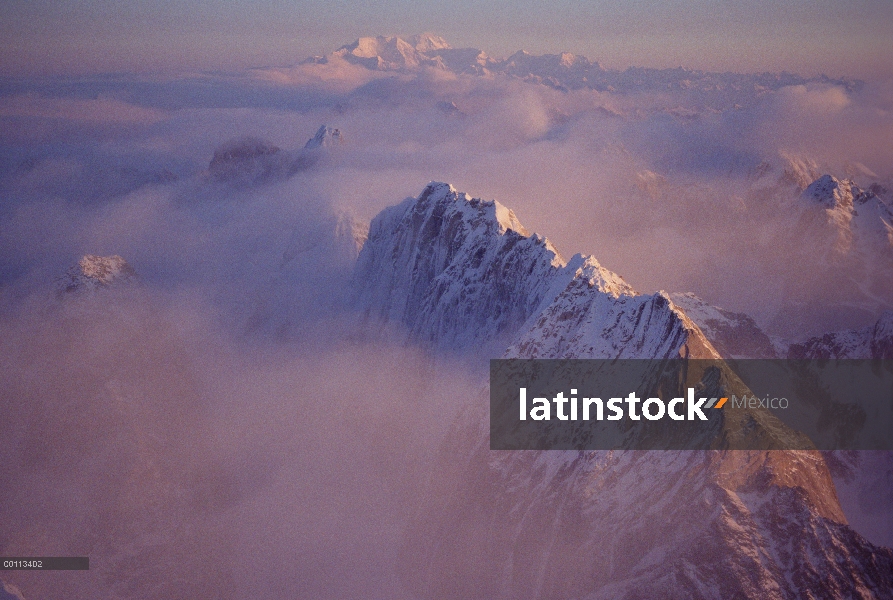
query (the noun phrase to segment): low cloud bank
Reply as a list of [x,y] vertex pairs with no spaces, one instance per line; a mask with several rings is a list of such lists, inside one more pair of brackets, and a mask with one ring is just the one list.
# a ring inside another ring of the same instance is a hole
[[[800,190],[824,172],[893,190],[893,87],[879,82],[849,90],[831,83],[742,92],[743,104],[718,110],[692,92],[565,91],[509,78],[450,74],[430,68],[414,75],[376,73],[351,65],[310,65],[231,77],[158,81],[92,80],[78,87],[20,82],[0,102],[0,325],[0,409],[0,551],[5,554],[89,553],[96,568],[78,582],[74,597],[244,597],[401,597],[389,564],[403,523],[458,398],[476,393],[482,370],[474,365],[434,365],[422,350],[357,337],[348,281],[365,221],[436,179],[511,207],[529,230],[548,235],[563,253],[589,252],[640,290],[694,291],[710,302],[752,315],[771,333],[790,336],[870,323],[893,302],[889,246],[836,256],[831,234],[805,216]],[[234,182],[210,172],[215,150],[247,136],[295,156],[323,122],[339,128],[345,140],[302,167]],[[138,286],[58,299],[55,281],[84,254],[122,255],[140,276]],[[74,583],[62,575],[17,574],[8,578],[33,597],[47,598]]]

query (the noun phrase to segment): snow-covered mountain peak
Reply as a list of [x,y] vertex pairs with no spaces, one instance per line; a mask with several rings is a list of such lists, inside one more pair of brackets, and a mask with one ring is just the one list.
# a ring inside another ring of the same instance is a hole
[[386,38],[382,35],[377,37],[363,37],[359,38],[353,44],[349,44],[343,47],[343,49],[349,49],[351,55],[361,58],[370,58],[378,55],[380,50],[390,45],[396,46],[403,41],[396,38]]
[[546,238],[528,232],[509,209],[496,202],[474,198],[443,182],[430,182],[419,196],[384,210],[371,223],[368,239],[359,256],[354,278],[357,301],[370,324],[399,323],[408,328],[411,337],[437,347],[455,349],[474,347],[484,342],[500,339],[506,344],[522,324],[565,286],[569,277],[564,259]]
[[554,69],[588,68],[593,67],[600,70],[601,66],[590,61],[585,57],[568,52],[558,54],[535,55],[521,49],[504,60],[504,66],[511,72],[519,73],[518,69],[527,69],[532,74],[540,76],[556,75],[560,73]]
[[70,268],[60,283],[60,292],[67,293],[86,291],[91,291],[131,281],[137,277],[133,268],[119,255],[103,256],[88,254],[81,258],[77,265]]
[[[450,184],[442,182],[430,182],[423,191],[418,199],[436,204],[441,203],[452,204],[471,220],[485,219],[488,223],[496,225],[498,233],[503,234],[510,230],[527,237],[531,236],[530,232],[520,223],[514,212],[495,200],[485,200],[474,198],[465,192],[459,192]],[[558,253],[546,238],[532,234],[536,238],[558,255]],[[564,261],[558,256],[561,264],[555,266],[564,266]]]
[[585,256],[581,254],[577,254],[568,261],[567,270],[573,272],[573,278],[582,280],[589,286],[616,298],[623,295],[636,295],[636,291],[619,275],[605,268],[592,256]]
[[352,43],[339,48],[333,55],[366,67],[377,70],[392,70],[411,69],[431,62],[431,58],[426,53],[450,49],[450,45],[443,39],[432,34],[423,34],[410,37],[408,41],[395,36],[363,37]]
[[[809,452],[490,452],[486,402],[471,402],[452,428],[434,465],[429,493],[421,500],[401,549],[406,584],[423,598],[526,597],[584,598],[655,597],[684,583],[679,597],[759,596],[764,589],[777,590],[773,597],[794,598],[805,589],[816,598],[828,587],[828,572],[843,589],[867,590],[866,596],[889,587],[890,552],[873,548],[848,529],[821,454]],[[505,358],[718,359],[720,355],[689,316],[666,293],[639,294],[593,258],[575,254],[566,264],[541,236],[522,234],[520,224],[497,204],[473,198],[444,183],[430,183],[420,195],[385,210],[374,219],[354,273],[356,297],[369,325],[385,322],[405,328],[408,337],[436,349],[488,357],[509,340]],[[771,447],[783,447],[793,433],[760,411],[749,411],[743,416],[728,411],[704,439],[705,447],[733,443],[741,434]],[[728,315],[704,306],[698,297],[686,295],[681,299],[729,324]],[[823,574],[788,582],[785,572],[811,573],[813,563]],[[576,556],[585,557],[551,579],[545,577]],[[650,507],[653,517],[621,509],[632,505]],[[655,579],[655,564],[670,575]],[[586,582],[571,589],[566,582]]]
[[108,256],[86,255],[78,262],[77,270],[85,277],[98,283],[107,285],[117,279],[127,279],[135,274],[132,268],[122,257],[117,255]]
[[[606,69],[596,61],[568,52],[553,54],[537,55],[521,50],[505,58],[492,57],[478,48],[454,48],[438,35],[426,34],[402,37],[390,36],[362,37],[328,55],[309,58],[301,64],[325,64],[331,61],[344,61],[374,71],[398,71],[407,75],[424,73],[428,69],[444,70],[459,75],[508,77],[565,91],[582,89],[626,93],[682,91],[688,94],[699,90],[711,110],[725,110],[748,105],[756,101],[764,91],[811,83],[834,84],[849,90],[858,89],[863,83],[847,79],[829,80],[826,76],[806,78],[790,74],[764,73],[759,75],[697,71],[682,68],[662,69],[631,67],[624,70]],[[795,163],[784,169],[784,181],[795,184],[799,192],[818,176],[810,162],[795,159]]]
[[827,209],[832,209],[838,207],[852,207],[854,196],[854,188],[861,192],[851,180],[839,180],[831,175],[825,174],[814,181],[806,188],[802,195],[805,198],[821,205]]
[[323,124],[317,131],[314,136],[307,141],[304,147],[306,149],[311,149],[323,147],[332,147],[337,145],[343,143],[343,137],[340,130]]
[[440,50],[451,49],[453,48],[444,38],[429,32],[410,36],[407,40],[416,50],[423,53]]
[[447,183],[431,182],[420,195],[382,212],[371,224],[369,238],[358,258],[355,280],[358,302],[370,324],[399,323],[408,328],[411,338],[450,350],[478,347],[487,342],[502,342],[508,356],[528,358],[590,357],[595,358],[666,358],[675,356],[717,358],[717,353],[695,324],[663,294],[640,295],[618,275],[601,266],[595,258],[578,254],[567,262],[545,237],[529,233],[510,210],[495,201],[484,201],[459,192]]
[[836,249],[843,254],[849,252],[855,241],[869,254],[875,253],[878,248],[887,250],[893,246],[893,213],[884,201],[871,191],[864,191],[850,179],[839,179],[826,173],[811,183],[801,195],[807,206],[818,206],[824,209],[827,223],[837,232]]
[[577,62],[579,58],[577,55],[568,52],[564,52],[559,55],[559,63],[560,65],[568,68],[572,66]]
[[845,210],[857,209],[861,206],[878,204],[885,205],[871,189],[863,190],[851,179],[839,179],[829,174],[825,174],[820,177],[810,184],[803,193],[803,197],[813,201],[828,209],[841,208]]

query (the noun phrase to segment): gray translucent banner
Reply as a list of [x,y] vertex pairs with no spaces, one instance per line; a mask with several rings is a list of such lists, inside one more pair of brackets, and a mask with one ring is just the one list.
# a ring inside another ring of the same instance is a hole
[[718,361],[687,359],[657,360],[537,360],[505,359],[490,362],[490,448],[495,450],[724,449],[761,450],[893,450],[893,360],[756,360]]
[[89,557],[6,557],[0,559],[0,570],[89,570]]

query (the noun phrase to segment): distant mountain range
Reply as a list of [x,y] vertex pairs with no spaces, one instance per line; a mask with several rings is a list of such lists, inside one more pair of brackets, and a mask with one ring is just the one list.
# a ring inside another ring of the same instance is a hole
[[475,48],[453,48],[444,38],[428,33],[404,38],[393,36],[362,37],[326,56],[317,56],[306,59],[304,63],[325,63],[338,59],[376,71],[408,72],[424,68],[431,68],[459,73],[485,76],[501,74],[546,85],[561,90],[587,89],[620,92],[686,90],[712,94],[718,97],[730,96],[742,91],[756,92],[809,83],[833,83],[851,89],[858,89],[863,84],[856,80],[821,77],[806,78],[788,73],[766,73],[760,74],[714,73],[683,68],[661,69],[634,67],[623,70],[607,69],[583,56],[565,52],[558,54],[534,55],[522,50],[506,58],[497,58]]

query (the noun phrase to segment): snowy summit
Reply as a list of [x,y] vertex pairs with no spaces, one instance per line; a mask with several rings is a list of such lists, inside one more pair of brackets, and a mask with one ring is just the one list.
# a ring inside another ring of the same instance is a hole
[[102,256],[87,254],[76,265],[70,268],[60,284],[60,292],[69,293],[85,291],[92,291],[131,281],[137,277],[133,268],[119,255]]

